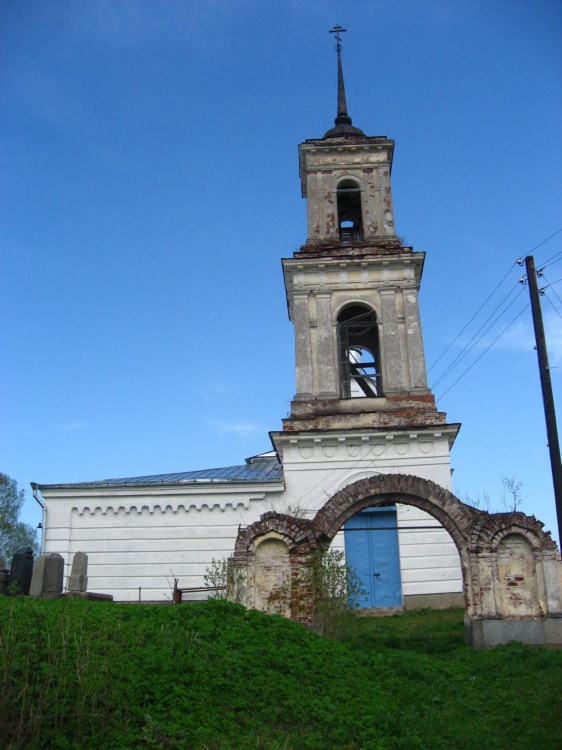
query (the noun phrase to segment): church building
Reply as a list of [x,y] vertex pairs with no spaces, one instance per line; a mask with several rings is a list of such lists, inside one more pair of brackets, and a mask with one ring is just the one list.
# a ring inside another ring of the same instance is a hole
[[[89,589],[113,595],[117,601],[161,601],[171,597],[175,578],[182,588],[205,587],[204,575],[213,562],[233,557],[239,535],[271,512],[305,520],[315,518],[332,498],[360,480],[376,481],[392,475],[415,477],[451,490],[450,451],[461,425],[448,423],[428,386],[418,300],[425,254],[403,246],[396,232],[391,184],[394,141],[384,136],[369,136],[353,124],[347,110],[341,59],[340,30],[337,26],[337,114],[334,125],[322,136],[303,141],[299,147],[301,190],[307,202],[307,242],[282,263],[290,321],[294,325],[296,385],[289,415],[279,431],[270,432],[272,451],[247,459],[241,466],[70,484],[37,485],[45,501],[42,551],[62,553],[68,569],[77,550],[88,554]],[[457,546],[437,519],[419,507],[391,502],[362,510],[346,520],[332,539],[358,574],[368,595],[361,605],[368,608],[460,605],[463,585]],[[256,596],[249,604],[267,610],[267,599]]]

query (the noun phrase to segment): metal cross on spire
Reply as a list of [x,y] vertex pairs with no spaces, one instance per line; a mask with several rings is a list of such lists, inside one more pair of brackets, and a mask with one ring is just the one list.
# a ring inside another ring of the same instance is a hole
[[340,52],[342,47],[341,42],[340,32],[346,32],[347,30],[338,25],[335,25],[333,29],[329,31],[329,33],[333,33],[337,36],[335,36],[336,40],[336,49],[338,53]]
[[337,115],[335,119],[335,128],[330,129],[323,138],[330,137],[356,135],[364,136],[364,134],[361,130],[352,126],[352,121],[347,112],[347,108],[342,66],[341,57],[341,34],[347,30],[336,24],[329,32],[335,34],[337,55],[338,75],[337,100]]

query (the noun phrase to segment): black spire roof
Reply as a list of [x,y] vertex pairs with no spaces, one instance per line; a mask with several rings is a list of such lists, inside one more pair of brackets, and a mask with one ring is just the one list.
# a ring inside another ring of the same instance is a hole
[[347,110],[343,72],[341,58],[341,45],[340,32],[346,30],[336,25],[329,33],[336,33],[336,46],[338,62],[338,81],[337,104],[337,115],[335,119],[335,126],[326,132],[323,138],[354,136],[364,136],[363,131],[353,126],[351,117],[348,115]]

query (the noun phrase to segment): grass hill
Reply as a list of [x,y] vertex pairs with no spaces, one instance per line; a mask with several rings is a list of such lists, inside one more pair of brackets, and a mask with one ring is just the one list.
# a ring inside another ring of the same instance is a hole
[[3,683],[0,699],[0,733],[2,748],[163,748],[193,750],[439,750],[548,750],[560,747],[562,692],[562,652],[514,645],[478,653],[464,646],[462,611],[426,612],[389,618],[350,618],[339,643],[323,639],[297,624],[221,601],[169,607],[64,600],[42,601],[0,596],[0,673]]

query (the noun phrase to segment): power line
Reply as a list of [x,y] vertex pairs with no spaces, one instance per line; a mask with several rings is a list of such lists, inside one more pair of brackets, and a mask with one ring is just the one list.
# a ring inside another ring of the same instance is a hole
[[548,296],[549,295],[544,295],[544,297],[550,304],[558,316],[562,319],[562,315],[555,306]]
[[[562,232],[562,228],[558,230],[535,246],[535,247],[528,251],[527,255],[528,255],[538,248],[540,247],[553,238]],[[547,259],[544,263],[548,263],[551,259]],[[554,257],[561,253],[559,253],[552,257]],[[543,265],[545,264],[541,264],[539,265]]]
[[554,282],[548,284],[545,288],[549,288],[561,282],[562,282],[562,278]]
[[[550,283],[546,277],[543,271],[542,276],[548,284],[547,288],[550,288],[554,285]],[[562,305],[562,301],[553,288],[552,291],[555,296]],[[551,304],[553,303],[549,300]],[[555,282],[553,283],[557,283],[559,282]]]
[[548,261],[541,265],[541,270],[543,270],[561,261],[562,261],[562,257],[560,257],[556,260],[554,259],[558,257],[558,255],[562,256],[562,251],[559,251],[561,252],[554,256]]
[[508,271],[470,319],[437,359],[427,371],[427,375],[442,358],[457,340],[495,293],[511,272],[513,267],[511,266]]
[[523,290],[521,287],[518,293],[512,301],[492,320],[497,311],[502,307],[507,300],[518,287],[519,281],[496,307],[476,332],[449,366],[433,384],[432,389],[439,385],[445,378],[470,352],[482,339],[515,302]]
[[480,355],[459,377],[446,391],[439,395],[439,398],[444,397],[477,363],[489,350],[507,331],[530,305],[530,301],[515,317],[508,325],[489,345]]
[[[447,346],[445,349],[426,371],[428,375],[432,370],[451,348],[473,321],[497,291],[511,272],[512,266],[507,272],[461,330]],[[469,342],[455,359],[436,381],[433,387],[439,384],[446,376],[465,356],[464,352],[478,334],[487,323],[491,317],[509,296],[510,292],[476,332]],[[548,242],[562,232],[561,228],[540,242],[527,252],[531,253]],[[562,260],[562,250],[546,260],[543,266],[543,268],[553,264]],[[515,263],[523,266],[523,261],[520,257]]]

